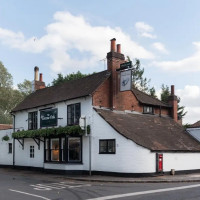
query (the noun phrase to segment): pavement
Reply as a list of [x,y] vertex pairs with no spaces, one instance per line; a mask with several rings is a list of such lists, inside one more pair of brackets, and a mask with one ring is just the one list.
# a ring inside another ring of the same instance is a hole
[[164,174],[156,176],[148,177],[139,177],[135,178],[131,177],[124,177],[106,176],[94,175],[90,176],[86,175],[87,176],[65,176],[66,179],[79,181],[96,182],[104,182],[123,183],[172,183],[191,182],[200,182],[200,173],[193,173],[191,174],[173,175],[164,175]]

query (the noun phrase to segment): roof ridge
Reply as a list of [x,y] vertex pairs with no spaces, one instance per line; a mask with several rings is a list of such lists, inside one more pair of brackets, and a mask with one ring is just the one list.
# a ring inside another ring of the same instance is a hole
[[98,73],[94,72],[93,74],[87,75],[87,76],[72,80],[65,81],[57,85],[54,85],[46,87],[42,89],[37,90],[32,93],[30,94],[32,94],[39,91],[47,89],[54,87],[57,87],[68,83],[75,82],[75,81],[84,79],[94,75],[98,75],[99,74],[108,71],[106,72],[110,72],[107,70],[103,70],[105,71],[96,72]]

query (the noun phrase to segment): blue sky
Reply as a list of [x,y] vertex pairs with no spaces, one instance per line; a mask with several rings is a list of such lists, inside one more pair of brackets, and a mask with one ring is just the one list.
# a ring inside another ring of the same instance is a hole
[[11,0],[0,0],[0,59],[13,77],[15,86],[25,79],[33,80],[33,66],[38,66],[43,74],[45,83],[51,83],[58,73],[67,74],[79,70],[84,73],[90,73],[94,71],[101,71],[105,69],[104,62],[100,60],[105,58],[110,48],[110,44],[109,40],[114,37],[117,39],[117,43],[121,43],[123,53],[133,59],[139,58],[143,67],[145,68],[145,76],[151,79],[151,86],[155,87],[159,94],[161,83],[169,85],[174,84],[176,89],[176,93],[181,97],[182,104],[186,106],[188,113],[184,120],[185,123],[192,123],[200,119],[200,81],[199,77],[200,73],[200,1],[196,0],[162,0],[127,0],[121,1],[115,0],[104,0],[98,1],[86,0],[82,1],[50,0],[19,0],[15,1]]

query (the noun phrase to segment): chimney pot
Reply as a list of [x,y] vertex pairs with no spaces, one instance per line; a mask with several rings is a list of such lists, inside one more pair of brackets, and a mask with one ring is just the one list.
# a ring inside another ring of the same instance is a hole
[[171,95],[174,95],[175,94],[174,89],[174,85],[171,85]]
[[121,55],[121,44],[117,44],[117,53],[120,53]]
[[116,39],[114,38],[112,39],[111,40],[111,52],[116,52]]
[[43,75],[44,74],[40,73],[40,77],[39,81],[42,82],[43,82]]
[[36,66],[35,65],[34,72],[34,80],[37,81],[39,80],[38,76],[39,68]]

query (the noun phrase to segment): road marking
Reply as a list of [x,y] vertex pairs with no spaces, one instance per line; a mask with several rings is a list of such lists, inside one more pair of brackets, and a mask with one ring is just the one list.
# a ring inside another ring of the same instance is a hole
[[36,197],[47,200],[51,200],[51,199],[41,196],[29,193],[28,193],[21,191],[9,189],[10,191],[23,194]]
[[68,182],[61,182],[57,183],[53,183],[45,184],[41,184],[29,185],[35,188],[33,188],[33,189],[41,191],[48,191],[54,189],[59,189],[57,190],[68,188],[72,188],[87,187],[92,185],[88,184],[65,184]]
[[164,192],[170,191],[181,190],[193,188],[200,187],[200,184],[196,184],[198,185],[181,186],[182,187],[167,188],[163,189],[151,190],[138,192],[130,193],[115,195],[106,196],[102,197],[93,198],[91,199],[86,199],[89,200],[105,200],[114,199],[127,197],[134,196],[142,195],[147,194],[159,193]]

